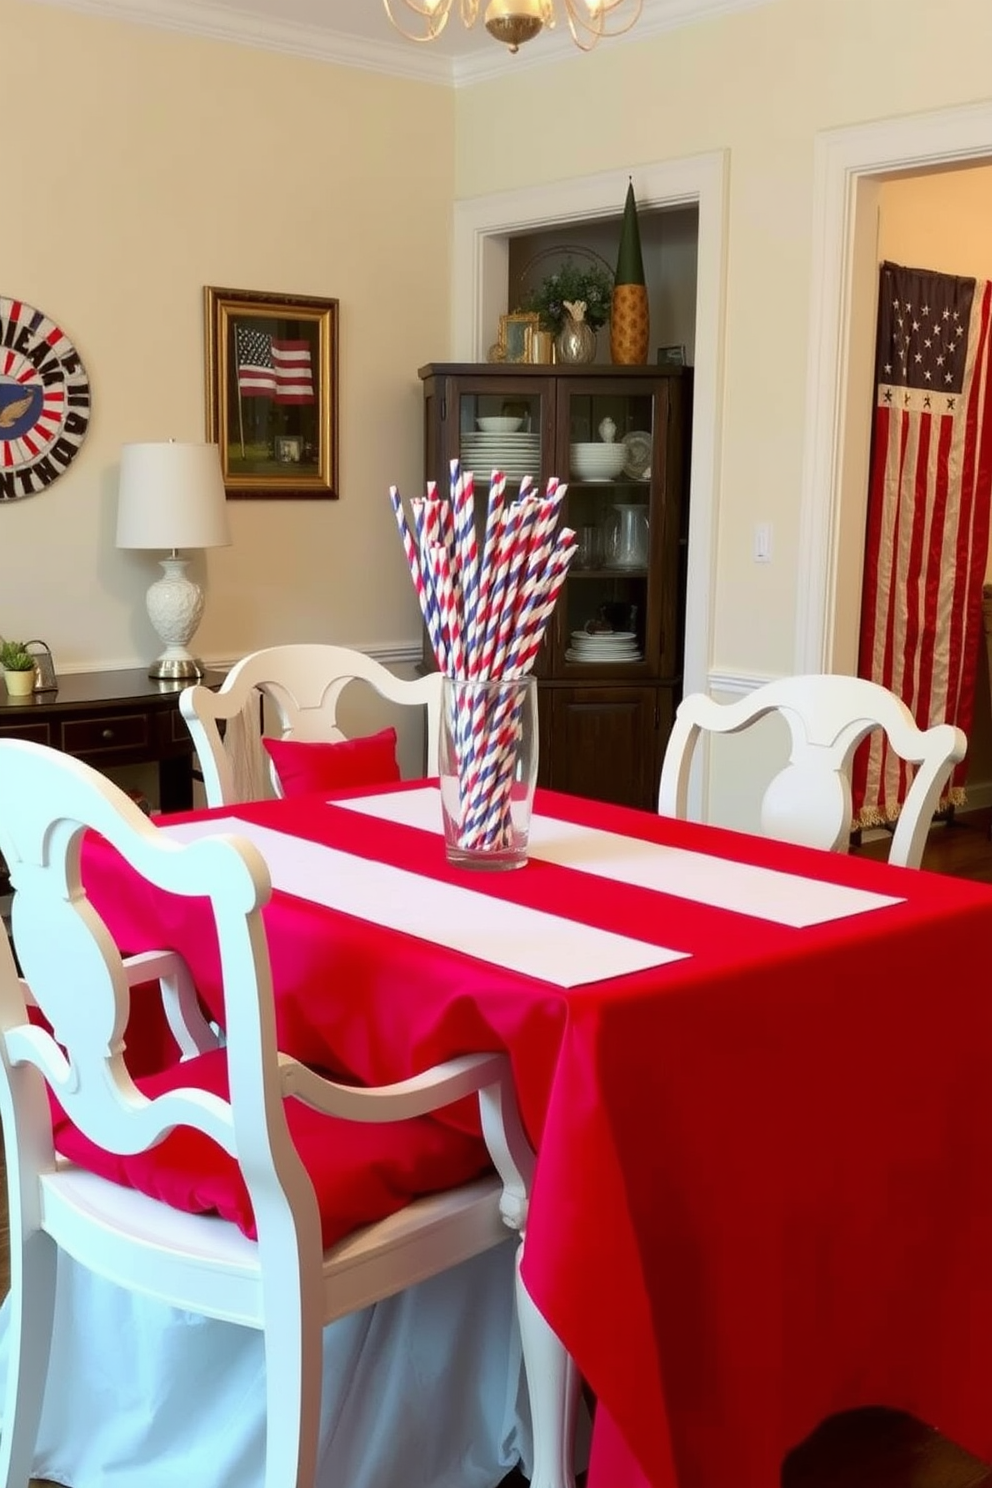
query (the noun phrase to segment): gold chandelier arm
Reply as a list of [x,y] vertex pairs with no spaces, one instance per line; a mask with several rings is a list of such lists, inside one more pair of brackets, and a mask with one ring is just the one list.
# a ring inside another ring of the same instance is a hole
[[[563,0],[569,31],[578,49],[588,52],[604,37],[617,37],[629,31],[640,17],[644,0]],[[624,6],[629,7],[629,16],[625,15],[622,24],[616,25],[608,24],[610,15]]]
[[[445,29],[454,4],[454,0],[382,0],[388,20],[405,39],[415,42],[427,42],[435,40]],[[458,0],[460,17],[466,28],[474,24],[479,12],[479,0]],[[402,18],[406,12],[427,23],[417,31],[410,30]],[[400,19],[395,12],[400,7],[404,7],[399,12]]]
[[[630,30],[642,14],[643,0],[562,0],[567,24],[572,40],[580,50],[588,52],[604,37],[619,36]],[[415,42],[432,42],[443,32],[456,5],[463,25],[469,29],[478,18],[482,0],[382,0],[389,23],[406,39]],[[493,36],[517,52],[519,44],[537,35],[542,28],[553,29],[556,22],[556,0],[489,0],[486,16],[486,26]],[[620,24],[612,24],[610,18],[622,9],[624,13]]]

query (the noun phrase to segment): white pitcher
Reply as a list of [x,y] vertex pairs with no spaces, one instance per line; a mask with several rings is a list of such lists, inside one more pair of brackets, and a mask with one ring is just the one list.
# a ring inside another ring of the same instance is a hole
[[610,525],[607,554],[609,566],[619,568],[642,568],[647,565],[649,552],[649,523],[646,507],[638,503],[616,503],[613,508],[614,515]]

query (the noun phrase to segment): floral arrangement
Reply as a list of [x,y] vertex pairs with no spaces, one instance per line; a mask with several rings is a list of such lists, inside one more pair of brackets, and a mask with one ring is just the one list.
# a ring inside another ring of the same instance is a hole
[[539,314],[542,327],[557,335],[563,327],[568,316],[567,303],[585,302],[585,320],[593,330],[597,330],[607,323],[610,313],[613,287],[613,276],[607,269],[594,266],[580,267],[570,258],[566,258],[556,270],[545,278],[521,308],[525,311]]

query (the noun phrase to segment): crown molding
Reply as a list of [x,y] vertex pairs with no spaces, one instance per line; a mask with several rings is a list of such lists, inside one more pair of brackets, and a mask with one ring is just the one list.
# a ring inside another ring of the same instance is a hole
[[[471,53],[456,57],[436,51],[431,45],[374,41],[284,19],[263,18],[228,5],[204,3],[200,0],[31,0],[36,3],[110,19],[331,63],[403,78],[463,87],[581,56],[563,25],[513,56],[487,37]],[[602,42],[602,46],[628,45],[682,27],[768,4],[771,0],[646,0],[650,7],[629,34]]]
[[[566,25],[560,23],[553,31],[542,36],[514,57],[497,45],[494,56],[490,44],[454,59],[451,78],[457,88],[506,76],[511,72],[528,71],[568,59],[577,60],[584,55],[573,42]],[[630,31],[599,43],[603,47],[630,46],[679,28],[768,4],[770,0],[644,0],[649,7]]]
[[425,49],[402,41],[382,43],[284,19],[276,20],[199,0],[31,0],[35,3],[108,19],[163,30],[396,76],[451,85],[454,80],[452,57],[437,54],[423,55]]

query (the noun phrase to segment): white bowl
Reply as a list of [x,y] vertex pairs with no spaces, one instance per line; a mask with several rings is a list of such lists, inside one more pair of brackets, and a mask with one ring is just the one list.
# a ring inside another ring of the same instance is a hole
[[572,473],[585,480],[610,480],[621,474],[627,459],[626,447],[621,443],[589,442],[581,442],[570,445],[570,462]]
[[478,417],[476,421],[481,430],[491,433],[513,433],[520,429],[523,422],[522,417],[500,416]]

